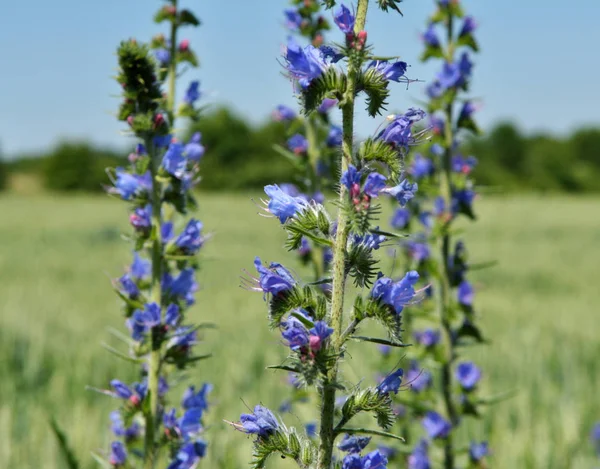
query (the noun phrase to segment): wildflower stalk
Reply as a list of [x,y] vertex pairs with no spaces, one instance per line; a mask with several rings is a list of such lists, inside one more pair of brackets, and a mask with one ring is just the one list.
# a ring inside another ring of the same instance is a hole
[[[170,29],[170,54],[172,58],[169,64],[168,71],[168,81],[167,111],[171,122],[174,122],[175,110],[176,89],[177,71],[177,61],[175,60],[177,48],[177,30],[178,26],[175,22],[171,22]],[[173,8],[177,9],[178,0],[171,0]]]
[[[331,314],[331,326],[334,330],[331,340],[334,355],[339,355],[343,341],[342,331],[346,270],[346,248],[348,236],[348,216],[343,210],[339,210],[335,244],[333,250],[333,272]],[[329,371],[326,381],[321,392],[321,408],[320,439],[318,469],[330,469],[335,436],[334,429],[334,419],[337,370],[337,363]],[[352,161],[354,122],[354,107],[358,69],[351,61],[348,65],[348,78],[346,91],[342,108],[342,128],[343,132],[341,160],[340,168],[342,174],[347,171]],[[355,33],[362,31],[365,27],[368,4],[368,0],[358,0],[357,10],[354,28]],[[339,201],[342,207],[348,196],[347,189],[343,183],[340,187]]]

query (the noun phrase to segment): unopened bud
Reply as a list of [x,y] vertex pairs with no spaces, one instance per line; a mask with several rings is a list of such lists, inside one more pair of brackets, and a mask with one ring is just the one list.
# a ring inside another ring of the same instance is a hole
[[179,45],[179,49],[181,52],[185,52],[189,50],[189,46],[190,42],[188,39],[185,39],[181,41]]
[[154,121],[155,127],[160,127],[160,126],[165,123],[163,115],[160,113],[155,116]]
[[311,335],[309,339],[309,345],[312,351],[315,352],[319,351],[321,347],[321,339],[320,337],[315,335]]
[[357,199],[359,197],[361,188],[360,189],[360,185],[358,183],[354,183],[351,188],[350,191],[350,195],[353,199]]
[[135,406],[137,406],[140,402],[140,398],[136,395],[134,393],[129,399],[130,402]]
[[174,16],[175,15],[177,11],[175,6],[170,5],[163,7],[163,10],[166,14]]
[[134,120],[134,119],[133,115],[131,115],[127,117],[127,123],[131,126],[133,126]]
[[322,35],[321,34],[317,34],[314,38],[312,42],[312,45],[315,47],[319,47],[323,44],[324,40]]

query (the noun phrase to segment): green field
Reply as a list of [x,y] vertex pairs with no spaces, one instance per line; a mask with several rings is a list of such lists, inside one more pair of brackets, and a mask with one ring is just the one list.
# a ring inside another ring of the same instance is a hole
[[[473,356],[485,369],[484,393],[491,394],[516,389],[516,397],[499,404],[483,426],[491,430],[492,468],[593,468],[595,461],[588,437],[590,427],[600,416],[600,334],[599,321],[600,289],[596,283],[600,266],[600,223],[598,198],[533,197],[495,198],[478,201],[479,222],[469,226],[465,235],[472,260],[498,259],[497,267],[473,273],[478,290],[477,305],[493,347],[473,349]],[[84,467],[95,467],[89,452],[108,447],[108,413],[117,401],[85,390],[85,386],[106,387],[111,378],[132,379],[135,369],[101,350],[102,341],[113,343],[107,327],[123,328],[119,302],[111,290],[109,278],[118,276],[127,262],[129,246],[119,236],[128,227],[124,204],[102,197],[56,198],[39,196],[0,198],[0,212],[5,218],[0,230],[0,300],[3,304],[0,331],[0,468],[63,468],[46,417],[53,412],[68,432]],[[262,295],[238,288],[241,269],[251,269],[254,256],[285,262],[301,272],[281,246],[285,237],[275,220],[260,218],[248,195],[202,195],[200,216],[214,236],[203,252],[202,288],[191,314],[195,321],[210,320],[219,324],[219,330],[209,332],[201,349],[214,352],[215,358],[203,362],[189,376],[198,384],[207,379],[215,384],[209,418],[210,457],[201,467],[247,468],[250,440],[223,424],[222,419],[236,420],[247,403],[277,407],[285,393],[285,376],[264,369],[266,365],[279,363],[284,353],[277,334],[267,330]],[[357,380],[374,372],[365,368],[372,359],[354,352],[347,378]],[[289,425],[298,425],[298,417],[289,414],[284,418]],[[474,437],[482,426],[476,424],[468,429]],[[274,459],[270,467],[283,466]]]

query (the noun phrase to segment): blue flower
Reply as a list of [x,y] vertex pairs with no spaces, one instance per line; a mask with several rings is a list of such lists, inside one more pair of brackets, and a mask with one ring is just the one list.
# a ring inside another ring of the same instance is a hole
[[175,348],[180,349],[187,350],[193,345],[197,342],[196,337],[196,332],[193,327],[189,326],[183,326],[185,327],[180,327],[175,330],[172,336],[167,344],[167,348],[170,349]]
[[189,141],[184,148],[184,152],[188,160],[197,162],[201,159],[205,152],[205,147],[201,143],[201,137],[202,137],[200,132],[195,132],[192,136]]
[[277,217],[278,217],[281,223],[285,223],[289,218],[293,218],[295,214],[303,210],[307,207],[307,202],[303,199],[299,197],[291,197],[276,185],[267,185],[264,189],[265,193],[269,196],[268,211]]
[[456,375],[456,378],[461,386],[465,391],[470,391],[474,389],[481,378],[482,374],[480,369],[472,362],[461,362],[457,367],[455,375]]
[[363,192],[369,196],[373,198],[378,196],[381,191],[385,188],[386,177],[376,172],[370,172],[367,177],[363,187]]
[[463,280],[459,285],[457,291],[458,302],[463,305],[467,306],[471,306],[473,302],[474,290],[471,284],[467,280]]
[[263,266],[259,257],[256,257],[254,263],[259,275],[258,282],[261,290],[265,293],[269,293],[273,295],[277,295],[282,292],[289,290],[296,284],[296,282],[290,273],[281,264],[275,263],[270,264],[269,268]]
[[176,142],[172,142],[169,146],[164,156],[163,155],[162,165],[167,172],[178,179],[183,179],[187,171],[187,160],[184,155],[184,146],[180,143]]
[[156,58],[159,62],[162,67],[166,67],[169,63],[171,59],[171,55],[169,51],[164,48],[160,48],[162,49],[157,49],[155,52],[155,56]]
[[332,108],[338,104],[338,100],[337,99],[329,98],[325,98],[321,103],[317,109],[317,113],[318,112],[322,114],[325,114]]
[[378,450],[376,450],[363,457],[356,453],[350,453],[342,460],[342,469],[387,469],[387,458]]
[[412,392],[419,393],[427,389],[431,386],[433,382],[433,378],[431,373],[427,370],[422,370],[416,360],[412,360],[408,371],[406,377],[406,382],[408,386],[410,386]]
[[345,185],[349,190],[352,190],[353,186],[356,184],[360,186],[361,180],[361,172],[354,166],[350,164],[348,168],[342,175],[340,180],[341,184]]
[[462,37],[472,33],[475,29],[476,29],[477,25],[473,17],[471,16],[466,16],[464,19],[462,27],[459,33],[459,37]]
[[169,146],[169,145],[172,141],[172,135],[168,134],[166,135],[159,135],[154,137],[153,140],[154,145],[158,148],[165,148]]
[[474,156],[464,157],[461,155],[454,155],[451,160],[452,170],[453,171],[458,173],[469,174],[477,164],[477,160]]
[[182,399],[182,406],[184,409],[195,408],[199,408],[205,411],[208,407],[207,398],[208,393],[212,390],[212,385],[208,383],[204,383],[200,389],[196,394],[195,390],[195,386],[191,386],[186,389]]
[[201,97],[201,93],[199,89],[200,83],[197,79],[189,83],[189,85],[185,93],[184,102],[190,105],[192,105]]
[[414,285],[419,279],[419,274],[415,271],[410,271],[399,281],[394,283],[391,279],[384,277],[380,277],[375,283],[371,292],[371,296],[375,299],[378,299],[387,305],[394,308],[396,314],[400,314],[405,306],[414,298],[415,294]]
[[307,152],[308,148],[308,142],[306,138],[300,134],[296,134],[289,138],[287,142],[288,148],[292,151],[297,155],[303,154]]
[[411,165],[409,170],[409,174],[416,179],[421,179],[421,178],[433,175],[435,171],[435,166],[431,160],[418,153],[415,154]]
[[302,17],[297,9],[287,9],[283,11],[286,18],[286,27],[293,31],[297,31],[300,27],[302,23]]
[[140,426],[137,422],[133,422],[127,429],[124,425],[123,419],[120,412],[116,410],[110,413],[111,429],[116,436],[122,437],[127,440],[131,440],[136,438],[140,436],[142,430]]
[[390,222],[391,226],[396,229],[400,230],[406,228],[410,220],[411,215],[409,210],[404,208],[398,208],[394,213]]
[[471,119],[472,115],[477,111],[477,106],[471,101],[465,101],[463,105],[459,114],[459,121]]
[[181,418],[177,421],[177,428],[181,436],[187,441],[194,435],[198,434],[202,429],[201,419],[203,414],[203,409],[198,407],[193,407],[186,410]]
[[205,239],[202,235],[203,224],[199,221],[194,219],[190,219],[183,232],[178,237],[175,242],[175,244],[184,255],[195,255],[204,243]]
[[305,88],[309,86],[312,80],[321,76],[328,66],[324,59],[321,51],[310,44],[303,49],[291,38],[289,37],[285,58],[290,75],[298,81],[301,87]]
[[405,74],[407,67],[407,63],[402,61],[398,61],[393,63],[389,63],[388,61],[374,61],[369,64],[369,68],[373,67],[383,75],[387,80],[394,81],[398,82],[407,80]]
[[296,118],[296,112],[288,106],[282,105],[278,105],[273,113],[273,118],[277,121],[290,121]]
[[414,197],[416,192],[418,189],[418,183],[410,183],[407,179],[403,179],[397,186],[389,188],[382,190],[387,193],[396,198],[396,199],[403,208],[406,205],[408,201]]
[[328,135],[326,139],[326,145],[331,148],[341,146],[342,142],[343,133],[341,128],[337,126],[331,126]]
[[428,455],[428,444],[426,440],[422,439],[415,447],[412,452],[408,459],[408,469],[431,469],[430,461]]
[[125,464],[127,457],[127,452],[122,442],[116,441],[111,443],[111,450],[109,458],[109,463],[112,465],[117,467]]
[[452,205],[453,213],[457,213],[462,206],[469,211],[472,209],[472,204],[476,194],[473,190],[469,188],[464,188],[466,189],[454,190],[452,196],[453,196]]
[[378,347],[379,352],[385,357],[389,356],[391,352],[392,348],[388,345],[380,344]]
[[130,387],[125,384],[119,380],[114,379],[109,383],[114,390],[106,392],[113,397],[128,400],[135,405],[136,405],[142,400],[145,395],[145,390],[137,383]]
[[282,337],[288,342],[288,346],[293,350],[298,350],[309,344],[309,332],[300,320],[292,316],[288,320],[281,322],[282,332]]
[[345,5],[341,4],[334,12],[334,21],[341,31],[346,34],[351,34],[354,30],[355,17],[351,12]]
[[330,58],[330,59],[332,63],[336,63],[344,57],[345,55],[336,49],[330,46],[325,45],[321,45],[319,49],[323,55],[324,58]]
[[441,335],[439,331],[429,328],[421,331],[414,331],[413,335],[417,343],[418,343],[424,347],[428,348],[433,347],[439,343]]
[[130,268],[130,273],[133,278],[138,279],[142,279],[149,276],[151,272],[151,266],[150,261],[143,258],[136,252],[134,252],[134,258]]
[[477,463],[489,454],[489,450],[488,443],[484,441],[485,442],[471,442],[469,449],[469,457],[472,462]]
[[[365,235],[354,235],[353,240],[353,244],[361,244],[371,250],[378,250],[383,242],[385,242],[387,238],[383,235],[374,234],[370,233]],[[375,230],[379,230],[379,227],[375,227]]]
[[119,282],[121,285],[122,293],[126,295],[131,299],[135,299],[139,296],[140,292],[139,288],[128,272],[119,278]]
[[240,418],[240,422],[244,432],[250,434],[255,434],[261,437],[266,437],[277,431],[279,426],[276,418],[270,410],[260,405],[256,405],[252,414],[242,414]]
[[314,327],[309,330],[310,335],[309,339],[309,343],[311,350],[315,352],[321,349],[322,345],[327,338],[333,333],[334,329],[330,327],[325,321],[318,321],[314,323]]
[[185,300],[187,305],[189,306],[194,303],[193,293],[197,290],[198,285],[195,280],[195,273],[193,268],[187,268],[183,270],[175,277],[168,273],[164,273],[161,283],[161,287],[165,295],[173,301],[177,301],[181,299]]
[[376,137],[378,140],[382,140],[395,147],[407,150],[409,146],[415,144],[417,141],[418,133],[416,137],[412,133],[412,126],[414,123],[423,119],[425,115],[424,111],[415,108],[411,108],[404,114],[395,116],[391,123],[386,126]]
[[[406,249],[410,257],[417,262],[421,262],[429,258],[431,254],[429,245],[425,242],[424,242],[410,240],[405,242]],[[420,217],[427,214],[427,212],[420,214]],[[427,221],[426,217],[423,221]]]
[[134,209],[133,213],[131,213],[129,219],[131,224],[135,230],[143,232],[147,232],[151,225],[151,218],[152,208],[150,204],[148,204],[143,207],[138,207]]
[[404,372],[402,369],[398,369],[386,376],[383,380],[377,387],[378,392],[382,394],[385,393],[392,393],[397,394],[401,385]]
[[305,426],[305,430],[307,435],[309,438],[313,438],[316,437],[317,433],[317,425],[314,423],[307,423]]
[[127,171],[122,168],[116,168],[116,175],[115,188],[111,189],[111,191],[121,196],[122,200],[130,200],[131,198],[148,194],[152,189],[152,178],[150,172],[148,171],[142,175],[128,173]]
[[435,439],[439,438],[441,439],[446,438],[449,434],[452,428],[451,424],[447,421],[439,414],[433,411],[428,411],[422,421],[423,426],[430,438]]
[[427,30],[423,33],[422,37],[424,42],[427,46],[436,48],[440,47],[440,42],[435,31],[435,26],[432,22],[428,26]]
[[351,453],[360,453],[369,443],[372,437],[364,437],[353,435],[346,434],[343,439],[338,445],[338,447],[341,451]]
[[197,440],[197,441],[185,443],[178,452],[175,458],[170,464],[167,469],[191,469],[195,468],[198,462],[206,453],[207,444],[201,440]]

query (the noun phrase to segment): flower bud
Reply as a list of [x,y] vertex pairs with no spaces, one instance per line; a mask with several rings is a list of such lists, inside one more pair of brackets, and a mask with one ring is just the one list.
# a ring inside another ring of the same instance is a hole
[[312,42],[312,44],[314,47],[318,47],[322,45],[324,41],[323,37],[321,34],[317,34],[314,38]]
[[320,350],[321,346],[321,342],[322,342],[320,337],[316,335],[311,335],[309,339],[309,343],[310,349],[314,352],[316,352]]
[[154,118],[154,124],[156,128],[157,128],[163,125],[165,121],[164,118],[164,116],[160,113],[158,113]]
[[131,126],[133,126],[134,120],[134,119],[133,115],[131,115],[127,117],[127,123]]
[[135,394],[134,394],[130,396],[129,400],[134,406],[138,406],[140,402],[140,398]]
[[168,5],[164,7],[163,8],[164,13],[169,15],[174,16],[177,12],[176,7],[172,5]]
[[185,39],[181,41],[179,45],[179,51],[183,52],[187,52],[189,50],[189,46],[190,42],[188,39]]
[[354,183],[351,188],[350,192],[350,196],[354,199],[358,199],[358,197],[360,194],[361,189],[360,184],[356,183]]

